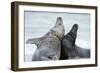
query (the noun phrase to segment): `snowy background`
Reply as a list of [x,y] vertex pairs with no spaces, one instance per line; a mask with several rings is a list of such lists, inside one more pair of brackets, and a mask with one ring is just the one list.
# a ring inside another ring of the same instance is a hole
[[[73,25],[74,24],[78,24],[79,26],[79,28],[77,34],[77,38],[76,43],[77,45],[82,47],[85,48],[89,49],[90,47],[90,41],[91,43],[90,38],[91,40],[90,35],[90,14],[78,13],[68,13],[52,12],[44,12],[24,11],[24,23],[25,27],[24,32],[25,36],[24,39],[25,37],[25,43],[27,39],[31,38],[40,37],[46,34],[55,24],[57,17],[62,17],[65,30],[65,34],[69,32]],[[33,44],[25,44],[25,48],[24,49],[25,51],[24,56],[25,54],[24,58],[25,62],[27,62],[31,61],[32,57],[32,54],[33,56],[35,49],[36,51],[36,46]]]

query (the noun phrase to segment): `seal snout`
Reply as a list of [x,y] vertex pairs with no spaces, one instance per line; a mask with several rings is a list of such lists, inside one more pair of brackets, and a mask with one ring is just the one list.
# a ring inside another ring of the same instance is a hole
[[73,27],[76,27],[74,28],[78,29],[78,24],[74,24]]
[[60,16],[59,18],[58,16],[57,21],[62,22],[62,18]]
[[70,32],[75,33],[77,32],[78,28],[78,24],[74,24]]
[[63,21],[61,17],[58,17],[56,23],[58,25],[62,25],[63,23]]
[[65,35],[66,39],[69,39],[71,41],[75,41],[75,40],[77,36],[78,24],[74,24],[72,28],[69,33]]
[[62,18],[60,17],[56,18],[59,20],[62,20]]

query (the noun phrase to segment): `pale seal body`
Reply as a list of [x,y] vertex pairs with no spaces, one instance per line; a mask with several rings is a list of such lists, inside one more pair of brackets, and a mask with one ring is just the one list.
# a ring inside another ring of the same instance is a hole
[[37,48],[34,54],[33,55],[32,61],[37,61],[52,60],[59,60],[60,56],[61,48],[61,43],[62,37],[63,37],[65,32],[62,19],[61,17],[58,17],[56,23],[54,27],[50,29],[50,30],[47,34],[40,38],[35,38],[29,39],[28,38],[27,43],[34,44],[38,45],[37,46]]
[[80,47],[75,44],[76,38],[77,36],[78,24],[74,24],[72,28],[69,33],[64,36],[62,40],[62,45],[61,43],[62,46],[61,51],[61,55],[60,59],[62,60],[67,59],[82,58],[89,58],[90,56],[90,49],[85,49]]

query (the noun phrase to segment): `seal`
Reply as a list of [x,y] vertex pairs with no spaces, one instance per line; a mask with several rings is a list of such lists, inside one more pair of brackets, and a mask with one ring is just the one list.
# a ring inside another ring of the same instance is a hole
[[68,33],[63,37],[61,45],[61,55],[60,60],[70,59],[81,58],[89,58],[90,56],[90,49],[88,49],[82,48],[76,45],[75,43],[77,36],[78,24],[74,24],[72,28],[69,33]]
[[36,44],[37,48],[34,54],[33,55],[32,61],[43,61],[47,60],[45,61],[50,60],[59,60],[60,56],[61,48],[61,43],[62,37],[63,37],[65,32],[63,24],[63,21],[61,17],[58,17],[56,21],[56,25],[55,23],[54,27],[51,28],[48,33],[46,33],[43,37],[37,38],[32,38],[27,40],[26,43],[29,44]]

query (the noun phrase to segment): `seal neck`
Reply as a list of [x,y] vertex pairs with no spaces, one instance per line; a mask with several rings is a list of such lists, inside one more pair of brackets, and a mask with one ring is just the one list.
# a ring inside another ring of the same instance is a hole
[[47,33],[47,35],[51,35],[56,36],[59,40],[63,40],[62,39],[59,35],[56,34],[54,30],[51,30],[51,31]]

